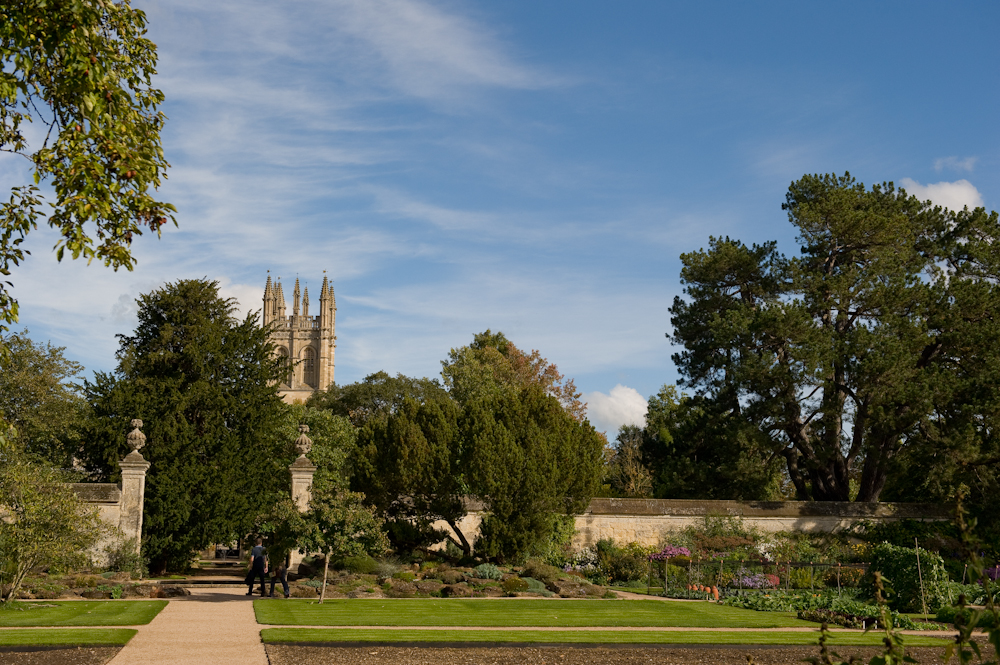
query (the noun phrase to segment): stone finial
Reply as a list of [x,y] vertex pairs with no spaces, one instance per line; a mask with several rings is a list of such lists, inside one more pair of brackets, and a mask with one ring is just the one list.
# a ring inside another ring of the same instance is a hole
[[133,429],[127,436],[127,442],[135,452],[136,452],[144,446],[146,441],[146,436],[140,431],[143,424],[142,420],[138,419],[133,419],[130,424]]
[[310,452],[312,447],[312,441],[307,435],[309,428],[307,424],[300,424],[298,429],[300,433],[299,437],[294,441],[295,450],[302,456],[304,456]]

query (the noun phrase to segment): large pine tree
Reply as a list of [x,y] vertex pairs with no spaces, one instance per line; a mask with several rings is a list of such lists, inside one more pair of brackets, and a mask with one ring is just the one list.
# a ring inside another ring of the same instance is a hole
[[85,462],[97,478],[115,479],[118,461],[127,452],[124,437],[128,420],[137,417],[143,419],[148,442],[142,453],[152,465],[147,477],[142,550],[153,571],[185,568],[195,551],[213,542],[227,542],[248,532],[255,517],[287,490],[287,465],[292,458],[279,431],[284,407],[274,388],[281,371],[266,333],[253,313],[241,321],[235,318],[235,300],[220,297],[216,281],[180,280],[139,298],[138,325],[133,335],[121,337],[118,368],[111,374],[100,373],[84,389],[94,411]]

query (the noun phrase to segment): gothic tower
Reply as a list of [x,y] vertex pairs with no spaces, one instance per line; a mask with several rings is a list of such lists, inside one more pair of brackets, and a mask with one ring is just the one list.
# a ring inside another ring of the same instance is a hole
[[287,378],[279,387],[279,393],[286,402],[304,401],[316,391],[327,388],[334,380],[335,322],[336,305],[333,287],[324,272],[319,301],[319,312],[317,316],[309,316],[309,295],[307,287],[300,295],[299,279],[294,280],[292,315],[287,316],[283,290],[279,278],[273,285],[269,274],[264,291],[262,324],[271,329],[271,339],[278,355],[291,370]]

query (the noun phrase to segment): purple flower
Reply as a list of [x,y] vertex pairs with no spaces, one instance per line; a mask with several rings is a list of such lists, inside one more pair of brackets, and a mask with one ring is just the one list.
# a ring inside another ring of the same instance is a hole
[[685,547],[677,547],[670,545],[666,545],[660,552],[651,554],[648,557],[650,561],[664,561],[679,556],[691,557],[691,553],[689,549]]

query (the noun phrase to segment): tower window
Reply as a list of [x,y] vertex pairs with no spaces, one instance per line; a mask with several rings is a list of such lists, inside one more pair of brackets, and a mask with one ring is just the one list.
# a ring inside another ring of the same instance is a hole
[[287,385],[290,383],[290,379],[288,371],[290,366],[288,350],[284,347],[278,347],[276,350],[280,365],[283,372],[281,379],[281,385]]
[[303,382],[315,388],[316,382],[315,351],[310,347],[308,347],[303,350],[302,356],[303,362]]

